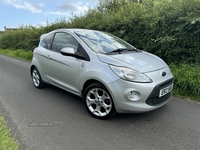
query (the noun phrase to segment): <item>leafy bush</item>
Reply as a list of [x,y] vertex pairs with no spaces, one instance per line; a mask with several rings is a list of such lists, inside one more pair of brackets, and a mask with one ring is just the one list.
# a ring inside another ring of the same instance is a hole
[[174,63],[178,64],[183,62],[188,63],[200,63],[199,54],[200,56],[200,0],[194,0],[140,0],[139,4],[137,0],[101,0],[96,8],[90,10],[83,16],[75,16],[68,21],[64,19],[58,20],[50,24],[50,23],[45,27],[36,28],[32,27],[22,27],[20,30],[7,32],[7,33],[0,37],[0,48],[20,49],[31,50],[38,45],[40,35],[59,28],[81,28],[94,29],[109,32],[120,37],[137,47],[158,55],[168,63]]
[[4,34],[0,39],[0,48],[7,49],[7,48],[12,49],[20,49],[31,50],[38,45],[39,38],[41,34],[42,34],[40,29],[36,29],[35,27],[25,27],[27,28],[22,28],[18,30],[9,31]]

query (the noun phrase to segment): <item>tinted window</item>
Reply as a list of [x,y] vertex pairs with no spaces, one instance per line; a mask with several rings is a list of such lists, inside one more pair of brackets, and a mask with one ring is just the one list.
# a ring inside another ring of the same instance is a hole
[[78,43],[72,36],[67,33],[56,33],[56,34],[53,41],[52,46],[52,50],[60,52],[62,48],[68,47],[73,48],[75,52],[77,52],[78,44]]
[[50,49],[52,39],[54,35],[53,33],[51,34],[50,34],[43,39],[40,43],[40,47],[41,46],[47,49]]

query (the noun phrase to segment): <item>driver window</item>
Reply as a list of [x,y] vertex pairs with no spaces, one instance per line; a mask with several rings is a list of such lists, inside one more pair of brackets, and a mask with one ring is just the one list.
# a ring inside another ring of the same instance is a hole
[[76,53],[78,48],[78,43],[70,34],[66,33],[62,32],[64,33],[56,33],[52,44],[52,50],[60,53],[61,49],[67,47],[73,48]]

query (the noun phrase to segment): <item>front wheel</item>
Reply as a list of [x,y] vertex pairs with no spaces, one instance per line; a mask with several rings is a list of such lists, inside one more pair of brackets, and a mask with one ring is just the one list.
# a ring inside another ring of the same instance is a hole
[[87,87],[84,93],[84,99],[86,108],[89,113],[94,117],[100,119],[107,119],[111,117],[116,113],[115,109],[114,104],[110,95],[108,91],[102,84],[98,83],[94,83]]
[[40,89],[45,87],[46,85],[43,81],[38,70],[36,70],[38,69],[34,67],[31,71],[31,75],[33,83],[35,87]]

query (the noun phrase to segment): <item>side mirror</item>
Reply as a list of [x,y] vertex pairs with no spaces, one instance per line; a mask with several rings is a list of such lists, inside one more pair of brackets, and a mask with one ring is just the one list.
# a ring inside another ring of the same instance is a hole
[[65,56],[69,56],[84,60],[87,60],[87,57],[86,59],[83,55],[82,57],[82,54],[79,53],[74,51],[74,49],[70,47],[66,47],[61,49],[61,54]]
[[75,52],[73,48],[70,47],[66,47],[61,49],[61,54],[64,55],[71,54],[75,54]]

